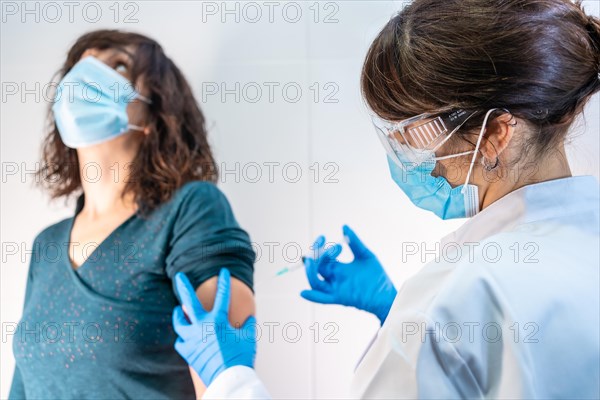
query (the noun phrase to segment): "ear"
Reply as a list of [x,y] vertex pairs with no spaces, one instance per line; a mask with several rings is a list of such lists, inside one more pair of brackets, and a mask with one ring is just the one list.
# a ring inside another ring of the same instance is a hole
[[146,136],[148,136],[150,133],[150,129],[147,125],[143,130],[143,134]]
[[92,56],[97,57],[98,53],[98,50],[95,48],[89,48],[84,51],[81,56],[80,59],[82,59],[86,57],[91,55]]
[[486,140],[481,143],[480,150],[485,158],[489,160],[494,160],[507,148],[513,136],[517,123],[516,117],[509,113],[504,113],[490,122],[487,129]]

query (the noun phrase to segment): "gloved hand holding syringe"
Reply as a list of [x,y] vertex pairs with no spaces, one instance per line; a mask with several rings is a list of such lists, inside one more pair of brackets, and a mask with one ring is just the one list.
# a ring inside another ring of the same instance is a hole
[[311,289],[302,291],[301,296],[310,301],[325,304],[337,304],[351,306],[371,313],[377,316],[382,325],[386,318],[397,291],[387,274],[375,255],[368,249],[348,226],[343,226],[344,240],[355,257],[350,263],[338,262],[337,257],[342,253],[342,246],[339,242],[325,248],[325,237],[320,235],[311,247],[312,257],[304,256],[301,262],[286,267],[276,272],[275,277],[281,276],[304,267]]

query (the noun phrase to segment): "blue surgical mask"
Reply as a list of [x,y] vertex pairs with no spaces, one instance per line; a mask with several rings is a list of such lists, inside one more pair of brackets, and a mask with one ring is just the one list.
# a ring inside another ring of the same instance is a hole
[[[442,157],[435,157],[435,151],[410,149],[413,153],[420,152],[422,161],[418,163],[409,161],[406,156],[408,149],[402,149],[407,144],[396,144],[392,150],[397,157],[388,157],[388,163],[392,178],[394,181],[417,207],[433,212],[439,217],[443,219],[464,218],[473,216],[479,212],[479,201],[478,186],[469,183],[471,174],[487,122],[489,116],[495,109],[491,109],[487,113],[474,150]],[[444,176],[433,177],[432,173],[438,160],[446,159],[468,155],[473,154],[466,179],[465,184],[453,188]]]
[[134,88],[132,83],[109,66],[92,56],[88,56],[75,64],[59,83],[52,109],[61,139],[69,148],[81,148],[104,142],[121,135],[132,129],[142,131],[143,128],[129,123],[126,110],[129,102],[138,99],[150,104],[150,100],[139,94]]
[[388,163],[392,178],[394,181],[417,207],[433,212],[442,219],[447,219],[471,217],[479,212],[479,200],[478,189],[477,185],[467,184],[452,188],[448,181],[442,176],[435,177],[431,174],[435,167],[437,160],[430,158],[417,165],[401,167],[388,156]]

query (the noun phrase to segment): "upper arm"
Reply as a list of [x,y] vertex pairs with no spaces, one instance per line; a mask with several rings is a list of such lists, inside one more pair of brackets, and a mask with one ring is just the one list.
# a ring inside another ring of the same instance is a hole
[[[505,297],[497,283],[490,274],[485,262],[477,259],[474,263],[469,263],[456,270],[452,277],[439,293],[427,313],[437,325],[437,340],[428,341],[426,347],[420,357],[421,376],[443,376],[443,381],[464,398],[479,398],[491,395],[499,382],[503,363],[502,359],[511,346],[501,336],[502,331],[507,317],[511,318]],[[424,380],[422,385],[423,391],[436,390]]]
[[[248,286],[243,282],[238,279],[231,277],[230,293],[229,320],[233,327],[241,327],[248,317],[255,314],[255,306],[254,295]],[[211,310],[213,306],[217,288],[217,275],[205,281],[196,289],[196,293],[204,309]]]
[[35,269],[35,265],[39,260],[40,255],[39,252],[41,232],[34,239],[32,246],[32,251],[30,256],[30,260],[28,268],[26,285],[24,301],[24,305],[23,310],[28,303],[32,293],[33,287]]
[[[255,254],[252,248],[249,236],[239,225],[225,196],[215,185],[208,182],[193,182],[188,186],[178,207],[176,218],[173,225],[166,262],[166,273],[172,280],[177,272],[184,272],[188,277],[193,287],[198,288],[201,300],[215,294],[209,289],[217,284],[208,281],[216,278],[222,268],[228,268],[231,273],[232,281],[241,281],[232,286],[232,302],[239,304],[240,293],[252,292],[253,280],[253,267]],[[242,281],[246,287],[241,286]]]
[[25,399],[25,393],[24,386],[19,368],[15,365],[14,373],[10,389],[8,398],[12,400],[15,399]]
[[[255,303],[252,289],[253,283],[253,269],[255,254],[252,248],[249,236],[238,224],[229,203],[223,193],[211,182],[191,182],[183,190],[182,196],[173,225],[166,261],[165,272],[172,281],[177,272],[184,272],[195,289],[202,306],[206,309],[212,309],[217,289],[217,280],[221,268],[228,268],[231,274],[229,319],[233,326],[242,325],[249,316],[255,314]],[[195,371],[190,367],[192,377],[198,398],[202,396],[205,387]]]
[[[249,316],[255,314],[255,303],[252,290],[243,282],[233,277],[232,276],[230,288],[230,300],[228,314],[231,325],[235,327],[241,327]],[[196,288],[196,293],[204,310],[211,310],[213,307],[217,289],[218,276],[214,276],[206,280]],[[191,376],[195,387],[197,398],[203,398],[206,387],[194,369],[190,367]]]
[[[28,303],[32,293],[33,287],[34,271],[34,267],[36,259],[39,256],[37,248],[39,245],[39,238],[42,234],[38,234],[33,241],[31,257],[28,268],[25,292],[23,310],[24,311]],[[25,399],[25,390],[24,385],[19,367],[15,365],[11,386],[9,392],[9,399]],[[12,340],[16,340],[14,336]]]

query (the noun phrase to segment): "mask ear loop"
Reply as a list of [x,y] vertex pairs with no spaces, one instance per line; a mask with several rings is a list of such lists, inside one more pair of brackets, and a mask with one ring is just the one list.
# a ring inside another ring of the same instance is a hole
[[[486,127],[489,116],[492,112],[500,108],[494,108],[489,110],[486,114],[479,136],[476,145],[472,159],[470,164],[469,169],[465,183],[462,188],[460,192],[464,194],[465,191],[469,182],[472,171],[479,149],[481,141],[483,137],[483,133],[485,132]],[[509,113],[511,112],[505,109],[501,109]]]
[[143,132],[145,128],[137,125],[132,124],[128,124],[127,126],[127,130],[134,130]]
[[135,98],[140,100],[144,102],[149,105],[152,104],[152,101],[148,98],[138,93],[137,93]]
[[[149,105],[152,105],[152,101],[148,98],[140,94],[136,90],[136,95],[134,100],[140,100],[145,103]],[[127,130],[134,130],[142,132],[146,129],[145,128],[137,125],[132,124],[128,124],[127,126]]]

